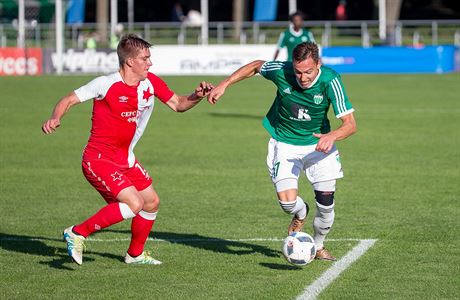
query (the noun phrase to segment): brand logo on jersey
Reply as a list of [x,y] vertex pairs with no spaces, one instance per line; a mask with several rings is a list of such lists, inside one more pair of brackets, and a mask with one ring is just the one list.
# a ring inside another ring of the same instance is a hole
[[128,101],[128,97],[124,96],[120,96],[119,98],[119,102],[124,103],[126,103]]
[[121,112],[121,117],[126,118],[129,123],[133,122],[137,122],[136,121],[140,113],[139,111],[135,110],[136,111]]
[[290,42],[294,42],[294,38],[292,37],[290,37],[289,40]]
[[287,94],[291,94],[291,92],[289,88],[290,87],[286,88],[285,90],[282,91]]
[[308,109],[296,104],[295,104],[291,106],[292,115],[290,118],[290,119],[298,121],[311,121],[311,117],[308,113]]
[[306,109],[299,109],[298,113],[298,117],[296,117],[300,120],[305,120],[310,121],[311,119],[311,117],[307,114],[308,110]]
[[323,99],[323,95],[319,94],[315,95],[314,96],[314,103],[318,105],[321,103],[322,103]]

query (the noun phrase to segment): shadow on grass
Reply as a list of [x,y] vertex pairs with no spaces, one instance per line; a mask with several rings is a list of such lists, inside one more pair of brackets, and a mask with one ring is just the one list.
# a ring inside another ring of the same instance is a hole
[[301,270],[302,268],[297,266],[285,264],[271,263],[260,263],[261,266],[266,267],[271,269],[280,270]]
[[[44,257],[48,259],[39,262],[40,264],[47,265],[52,268],[71,271],[75,270],[77,266],[72,261],[68,254],[64,243],[61,238],[54,238],[39,236],[29,236],[0,233],[0,248],[4,250],[14,252]],[[178,244],[213,252],[235,255],[248,255],[257,253],[269,257],[280,257],[281,252],[277,251],[265,246],[244,242],[208,237],[197,234],[192,234],[165,232],[155,232],[149,237],[168,241],[173,244]],[[89,251],[85,251],[85,262],[95,260],[87,255],[94,255],[122,261],[123,257],[113,254]],[[130,231],[126,230],[114,230],[108,229],[96,234],[101,236],[105,232],[110,232],[126,234],[130,238]],[[47,241],[54,242],[62,242],[62,247],[54,247],[46,244]]]
[[229,118],[248,119],[258,120],[262,120],[264,116],[256,115],[245,114],[239,113],[226,113],[212,112],[207,114],[213,117]]
[[[265,246],[245,242],[228,240],[224,239],[204,236],[197,234],[176,233],[170,232],[154,232],[148,237],[158,239],[165,240],[173,244],[178,244],[209,251],[220,253],[236,255],[245,255],[257,253],[270,257],[279,257],[282,253]],[[130,235],[130,231],[124,230],[114,230],[108,229],[107,232],[121,233]]]
[[[68,255],[62,239],[37,236],[11,235],[13,234],[0,233],[0,248],[3,250],[44,257],[52,259],[50,260],[39,261],[40,264],[47,265],[52,268],[73,271],[77,266],[73,263],[71,258]],[[85,254],[93,254],[121,261],[123,257],[107,253],[102,253],[98,252],[86,251]],[[48,246],[45,242],[47,241],[62,242],[62,247],[58,247]],[[89,257],[85,257],[85,261],[94,261],[94,259]]]

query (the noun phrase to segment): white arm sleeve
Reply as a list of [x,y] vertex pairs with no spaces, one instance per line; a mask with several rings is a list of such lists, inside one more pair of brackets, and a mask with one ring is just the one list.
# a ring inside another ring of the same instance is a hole
[[96,100],[100,100],[104,98],[106,94],[112,83],[106,76],[101,76],[94,79],[85,85],[79,88],[74,91],[81,103],[82,102],[93,99]]

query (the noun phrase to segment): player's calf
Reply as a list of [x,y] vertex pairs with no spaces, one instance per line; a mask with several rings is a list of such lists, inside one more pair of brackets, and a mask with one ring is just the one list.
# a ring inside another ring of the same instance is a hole
[[334,207],[334,191],[315,191],[316,199],[316,213],[313,224],[314,230],[314,238],[317,249],[317,258],[319,259],[332,260],[336,260],[324,247],[324,241],[326,236],[330,231],[334,221],[335,216]]

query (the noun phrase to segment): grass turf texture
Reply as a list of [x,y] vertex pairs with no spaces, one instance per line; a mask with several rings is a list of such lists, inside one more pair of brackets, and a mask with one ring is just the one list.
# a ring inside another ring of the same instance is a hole
[[[231,239],[284,237],[290,218],[279,209],[265,166],[267,134],[259,123],[271,104],[275,90],[271,83],[261,78],[250,79],[232,86],[215,108],[205,103],[184,114],[175,114],[158,101],[148,128],[136,149],[137,157],[150,172],[162,201],[159,217],[152,236],[165,239],[182,239],[177,242],[148,242],[146,249],[153,251],[155,257],[164,262],[162,266],[127,266],[121,262],[129,242],[89,242],[81,268],[70,262],[60,238],[63,228],[81,221],[105,204],[82,176],[80,168],[81,151],[87,140],[90,124],[91,103],[73,107],[54,136],[43,136],[40,127],[59,97],[88,81],[90,77],[10,77],[0,79],[1,103],[1,216],[0,220],[1,298],[110,298],[129,296],[144,298],[193,298],[286,299],[295,297],[329,267],[330,263],[316,261],[302,269],[287,264],[280,256],[280,242],[190,242],[183,239],[227,238]],[[358,134],[339,144],[346,176],[338,185],[335,224],[329,238],[378,238],[378,242],[321,294],[320,298],[387,298],[396,299],[419,298],[458,298],[460,284],[459,191],[460,74],[443,75],[346,75],[344,80],[350,99],[357,110]],[[165,77],[168,84],[179,94],[190,92],[201,78],[189,77]],[[129,238],[129,222],[124,222],[94,236],[99,239]],[[328,242],[327,247],[340,258],[358,242]],[[314,207],[313,195],[303,176],[300,188],[302,197]],[[311,233],[312,211],[305,231]],[[28,239],[41,238],[34,241],[12,241],[7,239]],[[221,78],[207,78],[216,84]]]

